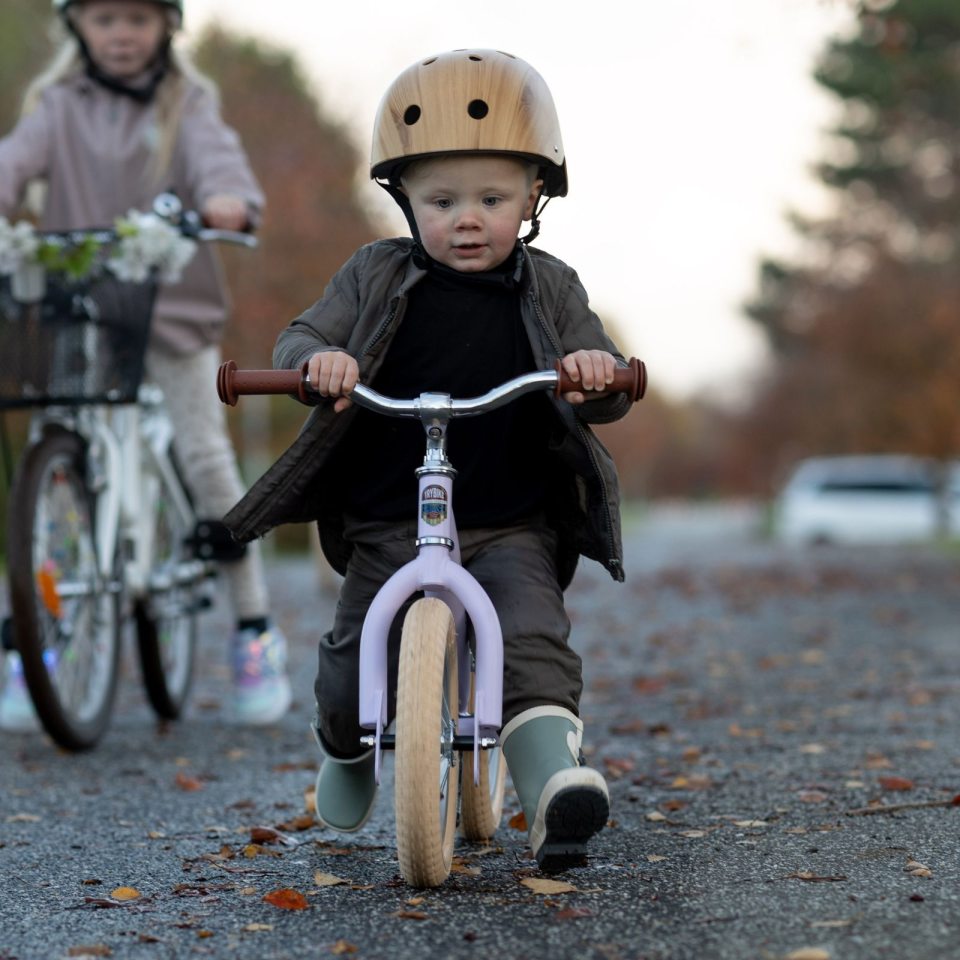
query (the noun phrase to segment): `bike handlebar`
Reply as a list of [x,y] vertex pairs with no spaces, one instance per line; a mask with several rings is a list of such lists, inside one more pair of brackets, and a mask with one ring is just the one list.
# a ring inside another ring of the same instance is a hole
[[[235,406],[240,395],[293,394],[306,404],[316,395],[309,382],[305,363],[300,370],[239,370],[235,361],[229,360],[220,365],[217,378],[217,392],[222,403]],[[480,397],[463,400],[442,399],[442,405],[453,413],[467,415],[483,412],[507,402],[519,394],[551,388],[557,398],[567,392],[583,392],[588,398],[592,391],[585,391],[564,372],[558,359],[555,369],[535,372],[514,379]],[[397,400],[382,395],[359,383],[349,397],[359,405],[395,416],[419,416],[425,405],[424,397],[434,404],[446,395],[426,394],[412,400]],[[605,385],[600,392],[623,392],[633,403],[644,396],[647,384],[646,366],[640,359],[631,358],[627,367],[615,370],[613,383]]]

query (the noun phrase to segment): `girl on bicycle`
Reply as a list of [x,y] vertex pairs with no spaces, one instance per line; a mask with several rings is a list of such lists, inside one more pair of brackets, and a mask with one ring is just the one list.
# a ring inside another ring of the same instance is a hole
[[[11,217],[31,199],[45,230],[106,226],[132,209],[149,210],[156,194],[172,188],[187,208],[198,208],[209,227],[234,230],[253,229],[259,220],[264,199],[235,132],[222,122],[214,84],[200,74],[172,41],[184,15],[182,0],[52,0],[68,35],[48,68],[27,89],[21,121],[0,143],[0,215]],[[215,386],[221,336],[229,308],[220,266],[210,246],[201,244],[180,283],[159,291],[146,360],[146,377],[161,387],[175,428],[178,458],[201,515],[219,519],[244,491]],[[230,649],[233,681],[229,712],[236,722],[253,726],[275,722],[288,710],[292,694],[286,672],[286,640],[271,621],[262,560],[255,544],[238,560],[223,566],[237,622]],[[7,681],[0,695],[0,728],[36,728],[15,653],[7,653]]]
[[[557,360],[584,389],[601,391],[624,360],[602,326],[572,268],[517,239],[523,221],[532,221],[534,238],[540,198],[567,193],[566,166],[554,102],[543,79],[524,61],[495,50],[461,50],[422,60],[400,75],[384,96],[375,126],[371,171],[404,210],[413,236],[379,241],[361,248],[335,276],[322,298],[279,335],[274,366],[299,370],[304,363],[319,394],[338,399],[315,408],[296,442],[225,519],[238,538],[249,539],[282,522],[318,520],[324,549],[334,568],[345,574],[333,628],[320,641],[315,730],[324,756],[316,784],[316,811],[325,825],[347,832],[359,829],[371,812],[375,791],[373,750],[361,750],[358,716],[359,643],[364,616],[377,591],[392,573],[415,555],[415,471],[423,452],[420,423],[382,418],[351,406],[349,395],[358,380],[391,397],[415,397],[425,388],[467,398]],[[609,798],[603,776],[582,764],[581,659],[568,642],[571,627],[562,598],[581,552],[603,562],[615,578],[623,580],[616,470],[588,424],[618,419],[630,408],[623,396],[573,391],[554,403],[534,394],[489,415],[457,423],[449,438],[450,461],[457,465],[457,519],[463,563],[493,600],[504,636],[502,749],[528,824],[531,848],[542,869],[559,869],[582,860],[588,841],[608,820]],[[396,666],[401,613],[390,636],[391,663]]]

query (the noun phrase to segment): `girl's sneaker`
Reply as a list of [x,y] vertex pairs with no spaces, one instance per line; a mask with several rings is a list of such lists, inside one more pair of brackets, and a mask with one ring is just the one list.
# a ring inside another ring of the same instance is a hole
[[286,713],[291,704],[292,694],[286,670],[287,656],[287,640],[275,624],[262,632],[252,629],[239,629],[232,639],[232,660],[233,686],[230,713],[233,722],[244,726],[261,726],[275,723]]
[[39,732],[40,724],[23,675],[22,662],[19,653],[13,651],[1,655],[3,659],[2,671],[3,681],[0,691],[0,729],[9,732],[24,733]]

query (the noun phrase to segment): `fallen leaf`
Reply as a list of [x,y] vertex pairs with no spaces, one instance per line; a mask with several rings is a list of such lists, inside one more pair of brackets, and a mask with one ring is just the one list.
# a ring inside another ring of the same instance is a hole
[[424,921],[429,919],[429,915],[422,911],[406,910],[401,910],[393,913],[392,915],[400,919],[407,919],[411,920]]
[[309,904],[305,896],[300,892],[290,888],[279,888],[268,893],[261,899],[277,908],[287,910],[301,910],[309,908]]
[[520,831],[525,831],[528,829],[524,813],[521,810],[520,812],[511,817],[508,821],[508,825],[513,829]]
[[196,936],[201,939],[205,939],[213,937],[215,935],[214,932],[206,929],[201,929],[196,932]]
[[662,822],[668,819],[664,814],[658,811],[652,811],[646,814],[646,820],[653,822]]
[[115,900],[120,901],[128,901],[136,899],[140,897],[139,891],[135,888],[127,886],[116,887],[111,893],[111,897]]
[[822,791],[816,790],[799,790],[796,797],[802,802],[806,803],[817,804],[822,803],[829,799],[827,794]]
[[740,820],[736,821],[733,821],[734,825],[743,828],[764,828],[769,825],[766,821],[760,820]]
[[68,954],[69,957],[107,957],[112,956],[112,951],[110,947],[104,944],[96,944],[92,945],[88,945],[69,947]]
[[278,843],[289,846],[294,846],[298,845],[299,841],[284,834],[275,828],[260,826],[250,827],[250,838],[253,843],[264,844],[271,844]]
[[251,886],[247,886],[242,888],[238,890],[238,894],[242,896],[252,896],[257,894],[257,889]]
[[283,855],[278,851],[270,849],[260,844],[250,843],[244,846],[243,851],[244,857],[250,859],[260,856],[266,856],[279,857]]
[[647,854],[646,858],[648,862],[655,863],[664,861],[669,858],[666,856],[654,854]]
[[249,932],[268,932],[273,930],[274,926],[270,924],[254,922],[248,924],[241,928],[243,930]]
[[826,950],[819,948],[802,948],[793,951],[785,956],[784,960],[831,960],[831,954]]
[[203,789],[203,785],[201,781],[194,777],[187,775],[183,771],[179,771],[175,777],[175,785],[180,789],[186,792],[195,792]]
[[915,783],[911,780],[897,776],[884,776],[879,778],[879,784],[884,790],[893,791],[908,791],[914,789]]
[[320,871],[315,871],[313,879],[314,885],[318,887],[325,887],[334,886],[347,883],[348,881],[331,874]]
[[837,882],[846,881],[847,877],[843,875],[817,875],[809,871],[800,871],[786,875],[785,879],[797,879],[808,882]]
[[827,748],[823,744],[817,743],[809,743],[800,747],[800,752],[806,754],[813,755],[817,755],[825,753]]
[[479,877],[481,874],[481,868],[456,861],[452,863],[451,872],[473,877]]
[[578,888],[568,882],[536,877],[522,879],[520,884],[530,889],[535,893],[543,895],[552,895],[564,893],[577,892]]
[[681,831],[679,835],[687,838],[696,839],[707,836],[707,831],[701,830],[688,830],[684,831]]
[[342,939],[335,942],[331,948],[330,952],[335,955],[344,955],[357,953],[359,948],[355,945],[345,940]]

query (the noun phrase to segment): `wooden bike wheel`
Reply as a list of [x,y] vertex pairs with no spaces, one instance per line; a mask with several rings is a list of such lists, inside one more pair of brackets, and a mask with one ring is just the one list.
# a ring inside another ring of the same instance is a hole
[[451,867],[458,801],[458,780],[453,740],[458,711],[457,659],[454,622],[449,609],[441,600],[429,598],[417,601],[407,613],[403,626],[398,677],[395,754],[395,805],[398,852],[401,873],[406,882],[415,887],[434,887],[446,880]]

